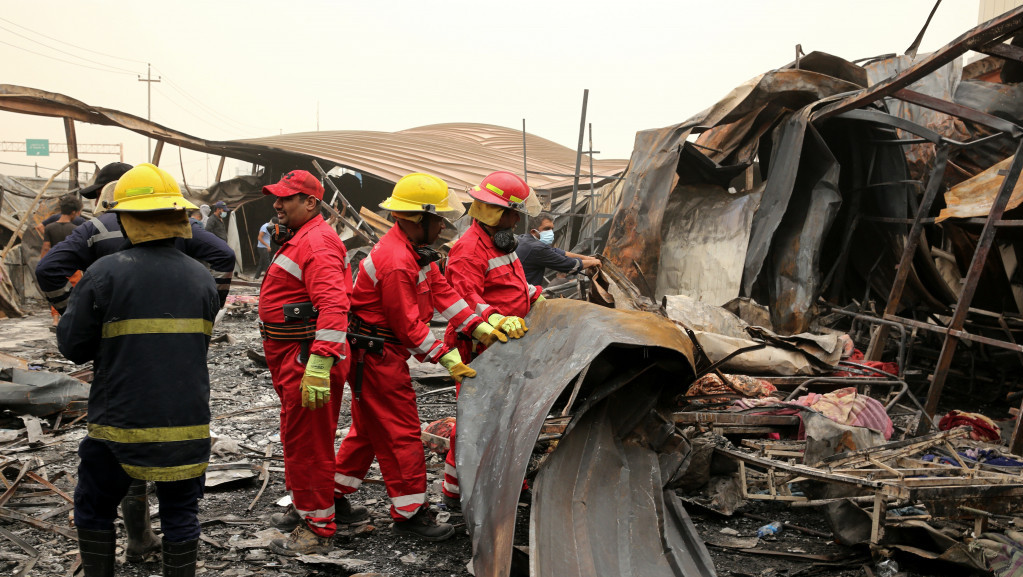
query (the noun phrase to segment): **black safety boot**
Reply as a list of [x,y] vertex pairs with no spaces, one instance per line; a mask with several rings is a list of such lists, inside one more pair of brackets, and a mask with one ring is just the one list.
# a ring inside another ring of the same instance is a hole
[[115,544],[116,534],[114,530],[104,531],[89,530],[78,527],[77,533],[84,577],[113,577],[115,565]]
[[289,505],[287,509],[284,513],[275,513],[271,515],[270,520],[271,524],[278,529],[284,532],[289,532],[295,529],[303,520],[293,505]]
[[451,524],[438,522],[434,512],[425,504],[418,510],[414,516],[405,521],[396,521],[391,528],[395,533],[413,536],[428,541],[443,541],[455,535],[455,529]]
[[451,511],[460,511],[461,509],[460,497],[456,496],[454,497],[450,496],[445,493],[442,493],[442,503]]
[[161,539],[152,531],[149,507],[147,482],[135,479],[129,487],[127,495],[121,501],[122,514],[127,537],[126,554],[127,561],[134,563],[142,563],[147,555],[158,553],[161,549]]
[[366,506],[358,505],[352,505],[345,495],[335,495],[334,499],[335,509],[335,519],[338,524],[351,524],[369,519],[369,512]]
[[196,569],[199,539],[184,542],[172,542],[164,540],[162,544],[163,577],[194,577]]

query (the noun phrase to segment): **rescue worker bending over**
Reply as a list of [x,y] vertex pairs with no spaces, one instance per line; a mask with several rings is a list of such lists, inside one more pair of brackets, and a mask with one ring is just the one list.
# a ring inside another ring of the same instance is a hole
[[191,576],[195,573],[200,527],[197,517],[210,450],[209,376],[206,357],[218,301],[216,286],[205,267],[175,248],[174,240],[192,235],[185,209],[195,207],[183,198],[172,176],[151,164],[141,164],[122,175],[115,188],[110,209],[117,215],[130,247],[92,263],[77,285],[57,329],[59,351],[77,364],[93,361],[95,374],[88,400],[88,434],[79,446],[80,461],[74,506],[82,563],[86,577],[108,577],[114,575],[116,507],[134,480],[156,481],[162,529],[163,575],[168,576]]
[[436,309],[461,332],[488,344],[508,337],[472,312],[471,307],[452,290],[435,264],[440,255],[429,247],[445,226],[441,214],[459,214],[463,208],[449,197],[447,184],[438,177],[415,172],[402,178],[380,207],[390,211],[396,222],[361,263],[352,297],[352,312],[349,336],[355,356],[353,374],[352,426],[337,452],[335,489],[342,496],[358,490],[375,456],[378,461],[390,500],[394,531],[436,542],[451,537],[455,530],[450,524],[437,522],[426,500],[427,480],[416,399],[407,364],[408,357],[442,364],[457,382],[477,374],[463,363],[458,350],[435,338],[428,325]]
[[[528,314],[533,303],[542,300],[541,287],[528,283],[516,252],[516,238],[513,231],[522,214],[539,214],[540,206],[535,194],[522,179],[510,172],[500,171],[490,174],[468,193],[474,198],[468,213],[473,220],[467,231],[456,241],[448,256],[446,276],[452,287],[474,310],[491,324],[515,339],[522,337],[528,329],[523,318]],[[442,489],[444,501],[451,508],[460,507],[460,492],[455,465],[455,438],[456,427],[452,429],[450,449],[447,454]],[[445,334],[445,344],[457,347],[463,359],[470,362],[487,348],[485,344],[459,334],[450,323]],[[456,397],[461,386],[456,385]]]
[[271,522],[279,528],[292,531],[288,538],[271,541],[270,548],[277,553],[292,556],[328,552],[337,522],[350,523],[368,518],[366,507],[352,507],[344,496],[335,499],[333,487],[335,434],[349,361],[346,338],[352,281],[345,248],[334,229],[319,215],[324,190],[318,179],[305,170],[295,170],[285,174],[278,183],[263,187],[263,193],[275,195],[274,207],[280,224],[294,235],[283,240],[261,284],[259,304],[260,327],[266,360],[281,404],[280,429],[284,452],[285,482],[293,501],[288,513],[271,516]]

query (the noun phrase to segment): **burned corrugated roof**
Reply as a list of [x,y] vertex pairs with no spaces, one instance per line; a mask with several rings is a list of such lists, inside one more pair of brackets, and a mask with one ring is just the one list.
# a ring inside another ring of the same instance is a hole
[[[523,169],[522,131],[487,124],[457,123],[431,125],[394,132],[358,131],[320,131],[227,141],[211,141],[192,136],[118,110],[91,106],[68,96],[28,87],[0,84],[0,110],[46,116],[65,117],[87,123],[120,127],[191,150],[226,156],[265,165],[278,164],[277,170],[299,166],[308,168],[308,157],[339,165],[392,182],[411,172],[428,172],[440,176],[456,191],[476,184],[492,170],[507,170],[520,175]],[[571,186],[571,179],[565,176],[574,173],[577,152],[543,138],[526,133],[526,151],[530,186],[551,191]],[[625,159],[593,160],[594,173],[599,176],[614,176],[623,172],[629,162]],[[588,187],[590,176],[589,170],[582,170],[581,177]],[[595,178],[598,183],[607,179]]]

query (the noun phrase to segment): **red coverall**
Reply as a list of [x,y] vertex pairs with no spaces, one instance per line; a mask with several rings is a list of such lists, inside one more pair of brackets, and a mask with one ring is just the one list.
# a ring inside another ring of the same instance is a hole
[[[506,253],[496,248],[490,236],[475,219],[464,235],[458,239],[450,251],[447,263],[446,276],[451,285],[483,319],[488,319],[493,314],[522,317],[527,315],[532,305],[541,294],[541,287],[530,284],[526,281],[524,271],[515,251]],[[452,430],[449,451],[447,455],[442,490],[447,497],[458,498],[460,494],[455,465],[455,438],[456,426]],[[453,326],[449,325],[445,335],[445,345],[457,346],[464,362],[469,363],[485,349],[483,345],[458,336]],[[456,396],[461,387],[456,384]]]
[[436,362],[452,348],[431,334],[429,324],[435,309],[462,332],[469,334],[483,321],[451,288],[434,262],[420,268],[413,246],[403,231],[394,225],[361,263],[352,296],[352,310],[364,323],[390,329],[403,345],[386,343],[382,354],[365,354],[361,398],[352,402],[352,425],[336,455],[335,490],[342,496],[356,491],[361,484],[375,456],[379,464],[392,505],[391,516],[401,522],[412,517],[426,501],[426,471],[416,399],[406,360],[412,355],[422,362]]
[[263,346],[275,390],[281,399],[280,430],[284,453],[286,488],[290,491],[295,508],[317,535],[328,537],[336,533],[332,481],[335,433],[349,364],[346,336],[352,279],[346,250],[334,229],[317,215],[298,230],[293,238],[284,243],[273,259],[261,285],[259,305],[260,322],[284,323],[283,305],[311,301],[318,310],[315,337],[310,346],[310,354],[336,358],[330,372],[331,398],[327,406],[315,410],[301,407],[300,383],[306,367],[298,359],[301,349],[301,341],[265,339]]

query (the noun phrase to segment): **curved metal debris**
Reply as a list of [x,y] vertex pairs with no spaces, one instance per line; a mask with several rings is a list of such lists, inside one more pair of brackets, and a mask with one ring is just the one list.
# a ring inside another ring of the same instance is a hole
[[[600,413],[600,402],[620,390],[639,399],[640,405],[683,392],[692,379],[693,351],[691,340],[668,320],[650,313],[610,309],[583,302],[557,298],[538,305],[527,319],[530,329],[525,338],[491,348],[473,364],[479,375],[462,383],[458,405],[457,465],[467,525],[473,541],[473,566],[477,577],[504,577],[509,574],[518,497],[534,444],[544,421],[559,398],[568,398],[566,387],[586,367],[573,418],[562,442],[588,435],[581,419],[593,407]],[[579,513],[597,526],[605,524],[622,533],[619,547],[646,535],[653,539],[643,555],[653,554],[649,547],[656,546],[665,566],[671,566],[675,557],[686,559],[682,567],[700,567],[700,573],[649,573],[627,566],[603,567],[599,574],[646,575],[714,575],[708,556],[678,502],[662,496],[661,474],[648,474],[659,459],[666,464],[667,478],[681,465],[685,450],[658,455],[653,451],[663,443],[660,433],[630,437],[626,467],[601,458],[590,471],[590,460],[581,461],[580,467],[594,478],[607,478],[615,467],[637,477],[628,488],[633,502],[630,523],[623,523],[614,507],[600,508],[613,493],[592,501]],[[562,482],[547,482],[533,490],[539,509],[574,490]],[[545,547],[556,547],[561,555],[561,536],[531,535],[532,555],[542,555]],[[649,408],[624,432],[669,426],[650,416]],[[580,551],[578,571],[557,574],[586,574],[580,561],[592,553]],[[664,533],[659,536],[649,532],[663,525]],[[543,568],[534,575],[555,575]],[[645,490],[648,494],[645,503],[640,497]],[[545,517],[535,521],[544,527]],[[594,546],[613,546],[611,541]],[[646,475],[645,485],[637,480]],[[564,483],[577,483],[573,477]],[[570,451],[563,456],[571,461]]]

